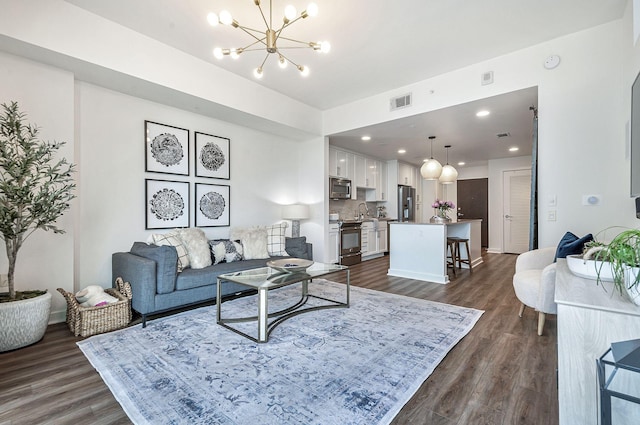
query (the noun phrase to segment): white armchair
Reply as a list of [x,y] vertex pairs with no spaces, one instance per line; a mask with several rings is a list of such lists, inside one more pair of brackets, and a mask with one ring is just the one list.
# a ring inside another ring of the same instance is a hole
[[538,335],[542,335],[545,321],[545,314],[557,314],[557,306],[554,300],[556,271],[556,264],[554,261],[556,251],[556,247],[549,247],[534,250],[523,253],[517,257],[513,282],[515,293],[522,304],[519,311],[519,317],[522,317],[526,305],[538,311]]

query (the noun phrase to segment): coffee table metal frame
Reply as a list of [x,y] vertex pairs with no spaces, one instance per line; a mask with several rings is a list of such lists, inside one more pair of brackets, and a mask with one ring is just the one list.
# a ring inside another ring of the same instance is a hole
[[[289,318],[307,312],[331,308],[348,308],[350,301],[350,271],[348,267],[340,265],[320,263],[316,262],[304,271],[298,272],[283,272],[270,267],[266,267],[219,275],[217,279],[216,316],[217,323],[255,342],[262,343],[267,342],[270,334],[274,328]],[[222,304],[226,301],[221,298],[221,284],[224,280],[243,285],[251,289],[257,290],[258,300],[257,304],[258,312],[257,316],[234,318],[222,318]],[[334,300],[315,295],[309,293],[309,284],[314,278],[323,276],[345,270],[347,276],[345,301]],[[296,303],[279,311],[268,313],[268,296],[270,290],[294,284],[301,283],[301,297]],[[228,324],[249,321],[258,321],[258,337],[256,338],[233,327]],[[329,304],[308,307],[304,307],[309,298],[321,299],[328,302]]]

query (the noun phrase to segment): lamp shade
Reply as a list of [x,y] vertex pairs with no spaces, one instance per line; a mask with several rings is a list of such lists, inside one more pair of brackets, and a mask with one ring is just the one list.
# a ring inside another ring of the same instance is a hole
[[309,218],[309,206],[301,204],[292,204],[283,206],[282,218],[292,220],[298,220],[305,219]]
[[427,180],[435,180],[439,178],[442,172],[442,165],[436,159],[432,158],[426,161],[425,161],[420,170],[422,177]]
[[439,182],[443,184],[451,184],[455,182],[458,176],[458,173],[456,169],[452,166],[448,164],[446,164],[442,169],[442,173],[439,178]]

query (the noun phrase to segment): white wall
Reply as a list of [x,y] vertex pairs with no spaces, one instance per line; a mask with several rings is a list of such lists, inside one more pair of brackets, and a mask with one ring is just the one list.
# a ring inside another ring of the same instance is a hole
[[[69,232],[63,236],[40,232],[30,238],[19,255],[16,279],[20,288],[45,288],[53,293],[52,321],[64,320],[65,300],[54,292],[59,287],[72,292],[91,283],[111,287],[111,253],[128,250],[134,241],[144,241],[149,234],[168,230],[145,230],[145,178],[187,181],[191,183],[192,203],[194,182],[231,185],[231,226],[246,226],[281,222],[281,205],[297,202],[312,203],[312,217],[303,224],[303,232],[317,248],[321,259],[323,239],[322,230],[323,168],[316,164],[324,149],[324,138],[299,142],[130,96],[87,83],[75,82],[73,74],[13,56],[0,53],[0,102],[19,101],[31,120],[42,127],[42,138],[69,141],[62,154],[79,166],[76,176],[78,197],[74,202],[73,209],[60,220],[60,225]],[[190,129],[190,153],[193,158],[193,132],[198,131],[230,138],[231,180],[219,180],[194,177],[194,162],[192,157],[190,176],[176,176],[145,172],[144,161],[144,120],[150,120]],[[229,227],[203,228],[209,237],[228,237]],[[191,225],[194,226],[194,209],[191,205]],[[7,268],[4,257],[0,262],[0,268]]]
[[475,167],[457,167],[458,173],[458,180],[464,180],[475,179],[488,178],[488,166],[479,166]]
[[[41,128],[40,139],[47,141],[62,141],[67,143],[60,151],[60,156],[65,158],[70,162],[78,162],[74,156],[74,137],[73,118],[74,112],[73,89],[73,74],[9,55],[0,53],[0,103],[8,104],[12,101],[17,101],[22,112],[26,113],[28,122]],[[38,289],[48,289],[52,294],[52,309],[56,311],[63,310],[66,305],[62,296],[55,291],[59,287],[69,291],[73,289],[73,274],[74,266],[73,251],[74,235],[77,234],[78,200],[76,199],[69,210],[58,221],[58,226],[67,232],[61,235],[50,232],[38,231],[26,240],[17,257],[15,280],[17,290]],[[0,273],[7,274],[8,262],[3,248],[0,258]]]
[[[540,246],[555,245],[563,234],[570,229],[577,233],[597,232],[611,225],[637,226],[634,203],[629,194],[629,161],[626,150],[625,126],[630,113],[629,103],[624,97],[630,86],[629,78],[623,81],[623,46],[630,43],[631,35],[623,37],[623,29],[627,18],[563,37],[392,91],[336,108],[324,112],[324,133],[330,134],[394,119],[403,116],[417,114],[537,85],[539,92],[539,185],[540,199],[557,196],[557,222],[540,221],[539,234]],[[391,114],[388,109],[388,100],[394,93],[413,92],[414,106]],[[600,207],[585,207],[581,205],[582,194],[603,194],[604,202]],[[558,54],[562,59],[560,66],[553,70],[546,70],[542,64],[549,54]],[[480,75],[490,70],[494,71],[495,83],[485,86],[480,85]],[[489,245],[498,249],[495,235]]]
[[[82,188],[80,193],[82,230],[77,251],[81,285],[96,283],[109,286],[111,277],[111,253],[128,250],[134,241],[144,241],[152,233],[163,233],[167,230],[145,230],[145,178],[191,182],[191,203],[194,203],[194,183],[231,185],[230,212],[231,226],[267,225],[281,221],[281,205],[299,202],[318,202],[308,190],[300,191],[301,172],[300,159],[309,150],[322,146],[323,139],[302,144],[221,121],[129,96],[87,83],[77,82],[76,99],[80,113],[78,121],[81,171],[80,180]],[[144,120],[190,129],[190,177],[144,172]],[[194,177],[194,131],[202,132],[230,138],[230,181]],[[210,239],[228,237],[229,227],[202,228]],[[191,204],[190,224],[194,227],[194,206]],[[305,223],[303,229],[312,225]]]

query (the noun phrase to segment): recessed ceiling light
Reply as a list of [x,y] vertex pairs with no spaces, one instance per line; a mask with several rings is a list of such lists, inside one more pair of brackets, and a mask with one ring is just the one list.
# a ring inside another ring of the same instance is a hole
[[369,136],[362,136],[361,139],[363,141],[370,141],[371,139],[371,137]]
[[457,163],[459,164],[457,165],[461,166],[465,165],[465,162],[461,162],[463,161]]
[[476,114],[477,117],[484,117],[489,115],[490,113],[490,111],[486,110],[480,110],[482,111],[478,111]]
[[515,152],[519,150],[519,148],[517,147],[513,147],[509,148],[510,153],[511,152]]
[[399,154],[403,154],[407,152],[406,151],[405,149],[399,149],[398,152]]

